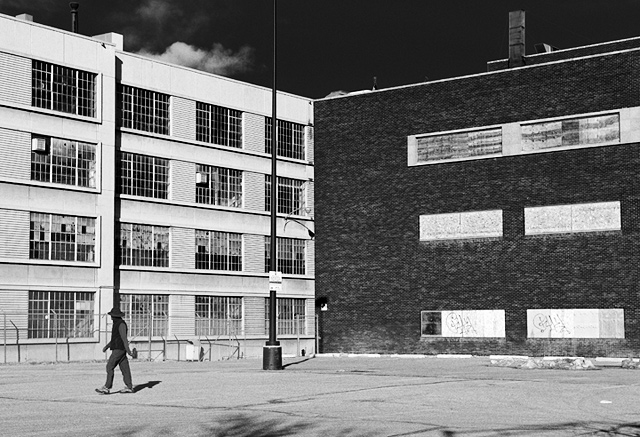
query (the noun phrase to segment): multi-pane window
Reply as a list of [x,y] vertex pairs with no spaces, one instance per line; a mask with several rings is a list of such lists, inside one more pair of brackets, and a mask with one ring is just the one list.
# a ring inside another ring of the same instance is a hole
[[432,311],[421,311],[421,335],[426,336],[438,336],[442,335],[442,313],[439,311],[434,312]]
[[121,223],[119,236],[120,260],[120,265],[138,266],[169,267],[169,227],[144,225],[138,224]]
[[93,337],[94,329],[94,293],[84,292],[29,291],[28,314],[28,338],[82,338]]
[[239,170],[203,165],[197,165],[196,170],[196,203],[242,208],[243,178],[243,172]]
[[[277,213],[288,214],[306,215],[305,206],[306,195],[304,186],[305,181],[281,177],[277,177],[278,185],[277,201],[278,205]],[[271,211],[271,175],[265,175],[265,211]]]
[[[305,159],[304,125],[277,119],[277,156],[303,160]],[[265,117],[265,153],[271,153],[272,147],[272,118]]]
[[236,336],[241,335],[243,326],[243,301],[241,297],[200,296],[196,296],[195,307],[195,334],[201,336],[218,336],[222,335],[227,336]]
[[70,185],[92,188],[96,188],[96,145],[74,141],[47,137],[33,137],[32,142],[43,145],[37,150],[32,150],[31,157],[31,179],[37,181]]
[[166,199],[168,198],[169,184],[169,160],[150,156],[136,154],[125,152],[121,152],[120,157],[121,162],[120,167],[120,181],[121,193],[130,195]]
[[30,259],[55,260],[86,262],[95,262],[95,241],[96,233],[95,218],[57,215],[53,214],[32,212],[30,216],[30,246],[29,251]]
[[592,145],[619,141],[620,129],[619,114],[607,115],[568,119],[522,125],[522,142],[524,151],[532,151],[544,149],[582,145]]
[[[306,335],[306,307],[304,299],[284,298],[277,298],[277,335]],[[265,331],[269,334],[269,308],[270,298],[265,298]]]
[[[305,240],[284,238],[277,238],[277,248],[276,259],[277,263],[276,270],[286,274],[294,274],[305,275],[305,248],[306,250]],[[265,237],[265,272],[270,271],[270,263],[271,259],[270,252],[271,237]]]
[[496,155],[502,153],[502,132],[501,128],[496,128],[477,131],[471,131],[437,135],[431,135],[417,138],[417,148],[418,162],[425,162],[452,159],[457,159]]
[[196,269],[226,270],[233,271],[242,271],[242,234],[213,231],[196,230],[195,245],[195,253]]
[[78,115],[90,117],[96,117],[96,74],[57,65],[45,62],[32,60],[32,106]]
[[119,105],[119,125],[122,127],[160,134],[169,135],[170,117],[170,96],[157,92],[120,84],[118,87]]
[[120,306],[128,325],[128,335],[131,340],[137,337],[151,337],[166,336],[168,332],[169,318],[169,295],[149,295],[127,294],[120,294]]
[[196,102],[196,139],[200,141],[237,148],[242,148],[242,112],[227,108],[199,102]]

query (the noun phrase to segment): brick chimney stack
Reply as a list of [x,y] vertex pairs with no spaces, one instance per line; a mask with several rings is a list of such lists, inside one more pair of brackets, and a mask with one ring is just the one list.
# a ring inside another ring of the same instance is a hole
[[521,10],[517,11],[513,11],[509,13],[509,67],[520,67],[524,65],[525,47],[525,11]]

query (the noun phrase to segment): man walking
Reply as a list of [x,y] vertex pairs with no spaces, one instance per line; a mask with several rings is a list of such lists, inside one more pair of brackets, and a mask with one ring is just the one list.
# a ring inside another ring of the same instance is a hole
[[102,394],[109,394],[113,384],[115,366],[119,366],[126,387],[119,392],[122,393],[133,393],[133,386],[127,354],[133,356],[128,344],[127,333],[127,324],[123,319],[124,313],[122,313],[118,307],[115,307],[108,313],[111,317],[113,322],[111,340],[103,349],[103,353],[109,349],[113,350],[106,366],[107,374],[106,384],[102,387],[95,390]]

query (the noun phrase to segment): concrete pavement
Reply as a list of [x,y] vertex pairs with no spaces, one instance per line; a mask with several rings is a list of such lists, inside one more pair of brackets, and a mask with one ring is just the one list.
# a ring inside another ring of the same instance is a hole
[[[576,371],[540,369],[530,370],[489,366],[489,358],[449,359],[444,358],[360,357],[319,357],[311,358],[285,359],[283,371],[263,371],[261,360],[206,362],[131,362],[134,384],[138,385],[136,394],[99,395],[93,391],[104,383],[105,363],[75,363],[0,365],[0,435],[7,436],[327,436],[550,436],[601,435],[640,436],[640,371],[615,368]],[[122,376],[116,370],[115,389],[122,388]]]

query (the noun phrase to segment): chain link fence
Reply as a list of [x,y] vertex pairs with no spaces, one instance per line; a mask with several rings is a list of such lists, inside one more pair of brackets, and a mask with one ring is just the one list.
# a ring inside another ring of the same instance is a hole
[[[157,314],[148,313],[124,318],[128,325],[128,335],[131,348],[136,348],[140,359],[151,360],[162,360],[171,359],[196,361],[246,358],[248,345],[255,349],[268,338],[268,320],[256,322],[243,319],[217,319],[169,315],[168,312]],[[41,361],[70,361],[73,356],[100,358],[100,352],[111,336],[112,322],[109,314],[89,314],[80,316],[58,311],[46,315],[12,314],[0,312],[0,342],[2,362],[25,362],[26,350],[49,350],[38,355],[50,357]],[[293,319],[278,319],[278,337],[288,343],[298,356],[304,355],[306,351],[317,350],[317,321],[315,316],[295,315]],[[83,353],[75,352],[81,348]],[[55,354],[50,353],[51,349],[55,350]]]

